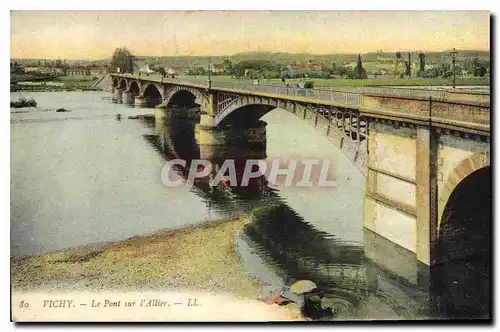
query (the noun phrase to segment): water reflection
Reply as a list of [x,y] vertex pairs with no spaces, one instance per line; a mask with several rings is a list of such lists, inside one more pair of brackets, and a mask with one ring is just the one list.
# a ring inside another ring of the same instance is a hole
[[[280,197],[279,192],[276,188],[271,188],[262,176],[252,187],[228,186],[213,187],[209,184],[211,176],[195,181],[191,191],[202,198],[208,206],[228,216],[250,211],[251,221],[237,237],[238,250],[247,269],[258,278],[278,287],[289,285],[300,279],[313,280],[325,293],[325,301],[336,310],[335,319],[412,318],[425,316],[427,303],[425,295],[406,285],[402,285],[365,257],[363,244],[348,242],[333,234],[318,230],[313,226],[315,221],[306,221]],[[165,160],[182,159],[187,161],[186,167],[179,167],[175,169],[183,178],[187,178],[192,160],[202,157],[218,167],[227,159],[236,159],[237,173],[242,174],[244,162],[248,159],[266,159],[265,148],[234,146],[217,147],[201,146],[196,143],[195,125],[192,121],[181,119],[169,119],[167,120],[144,120],[154,133],[143,136],[149,143]]]
[[[177,165],[172,169],[185,180],[192,167],[193,160],[200,159],[209,161],[212,165],[212,172],[208,176],[195,180],[190,190],[201,198],[213,210],[224,215],[235,215],[250,211],[263,204],[269,204],[281,201],[275,189],[268,186],[264,176],[251,179],[248,186],[240,186],[240,180],[244,171],[245,163],[248,159],[259,159],[264,160],[266,156],[265,146],[201,146],[196,143],[195,126],[192,120],[171,118],[167,120],[147,119],[143,120],[145,124],[154,130],[153,134],[142,135],[165,161],[176,159],[186,160],[186,167]],[[235,161],[237,181],[238,185],[232,185],[224,181],[220,182],[218,186],[209,186],[216,172],[227,158]]]

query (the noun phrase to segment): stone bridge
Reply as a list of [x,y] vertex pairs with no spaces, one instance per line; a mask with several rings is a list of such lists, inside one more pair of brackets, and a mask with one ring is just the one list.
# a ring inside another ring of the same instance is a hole
[[[476,254],[475,244],[479,244],[479,231],[489,232],[491,228],[490,111],[489,95],[478,93],[465,93],[385,88],[377,88],[377,93],[367,92],[361,93],[328,89],[304,89],[273,85],[208,81],[190,78],[168,78],[112,74],[114,99],[142,106],[155,107],[156,118],[167,117],[172,110],[197,107],[201,110],[199,144],[221,145],[236,137],[249,142],[259,142],[265,135],[265,127],[259,119],[265,114],[277,108],[287,110],[309,123],[330,140],[334,146],[342,150],[360,172],[366,176],[366,190],[364,208],[365,244],[366,256],[390,272],[401,276],[413,284],[429,285],[430,267],[441,265],[464,256]],[[398,264],[402,260],[415,262],[408,271],[408,264]],[[457,248],[457,243],[469,243],[468,248]],[[466,237],[473,237],[475,242],[465,241]]]

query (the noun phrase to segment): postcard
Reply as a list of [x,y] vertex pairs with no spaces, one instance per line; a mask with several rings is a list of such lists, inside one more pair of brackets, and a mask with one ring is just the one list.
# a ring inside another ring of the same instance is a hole
[[10,226],[11,320],[15,322],[284,322],[491,319],[492,189],[490,147],[490,90],[491,84],[490,13],[486,11],[11,11],[10,110],[11,177]]

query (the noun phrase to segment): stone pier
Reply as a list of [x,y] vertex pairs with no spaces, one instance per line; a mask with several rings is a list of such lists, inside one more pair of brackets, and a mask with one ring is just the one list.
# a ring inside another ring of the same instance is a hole
[[147,98],[142,96],[136,96],[134,100],[134,105],[137,107],[147,107],[148,103]]
[[246,145],[253,146],[266,145],[266,128],[267,124],[263,121],[261,121],[249,128],[235,127],[231,126],[221,127],[213,127],[200,124],[197,127],[197,139],[200,145]]
[[128,92],[123,92],[122,95],[122,103],[127,104],[134,104],[135,102],[135,98],[137,94],[136,93]]
[[124,89],[120,88],[114,88],[113,93],[112,101],[116,103],[121,103],[122,101],[122,96]]

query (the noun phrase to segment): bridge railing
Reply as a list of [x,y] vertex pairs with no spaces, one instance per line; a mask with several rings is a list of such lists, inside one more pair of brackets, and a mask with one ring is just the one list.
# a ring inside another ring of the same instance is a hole
[[440,99],[444,99],[446,96],[446,91],[440,90],[431,90],[411,88],[403,88],[381,87],[359,87],[357,91],[361,93],[381,94],[394,95],[409,97],[428,98],[430,97]]
[[[281,95],[298,97],[310,100],[326,101],[334,103],[338,103],[355,106],[361,105],[363,101],[363,94],[379,94],[400,96],[404,97],[427,98],[432,97],[433,99],[450,100],[460,99],[461,100],[474,99],[489,102],[489,94],[484,94],[480,96],[470,95],[466,93],[459,93],[442,90],[431,90],[416,88],[388,87],[323,87],[308,89],[301,88],[294,86],[286,86],[279,84],[262,83],[256,84],[246,81],[219,81],[216,79],[210,82],[210,87],[218,89],[249,91],[259,92],[277,95]],[[166,83],[181,84],[185,83],[209,88],[209,82],[207,77],[200,78],[196,77],[178,76],[174,78],[163,77],[157,74],[146,75],[126,74],[120,76]]]
[[328,89],[308,89],[293,87],[287,87],[282,85],[262,84],[255,84],[244,82],[234,82],[212,81],[211,86],[213,88],[217,88],[233,90],[252,91],[278,95],[284,95],[304,98],[310,100],[326,101],[352,105],[360,105],[362,101],[362,97],[360,93],[354,92],[337,91]]
[[[354,105],[360,105],[362,102],[362,93],[376,93],[409,97],[445,99],[448,95],[446,91],[440,90],[431,90],[412,88],[373,87],[323,87],[308,89],[293,87],[287,87],[282,85],[265,83],[254,84],[249,82],[235,81],[223,81],[211,80],[211,88],[233,89],[237,90],[252,91],[281,95],[286,95],[339,103]],[[199,85],[208,85],[208,79],[184,77],[180,77],[172,79],[165,79],[164,82],[168,81],[173,83],[178,82],[182,82],[191,83]]]

